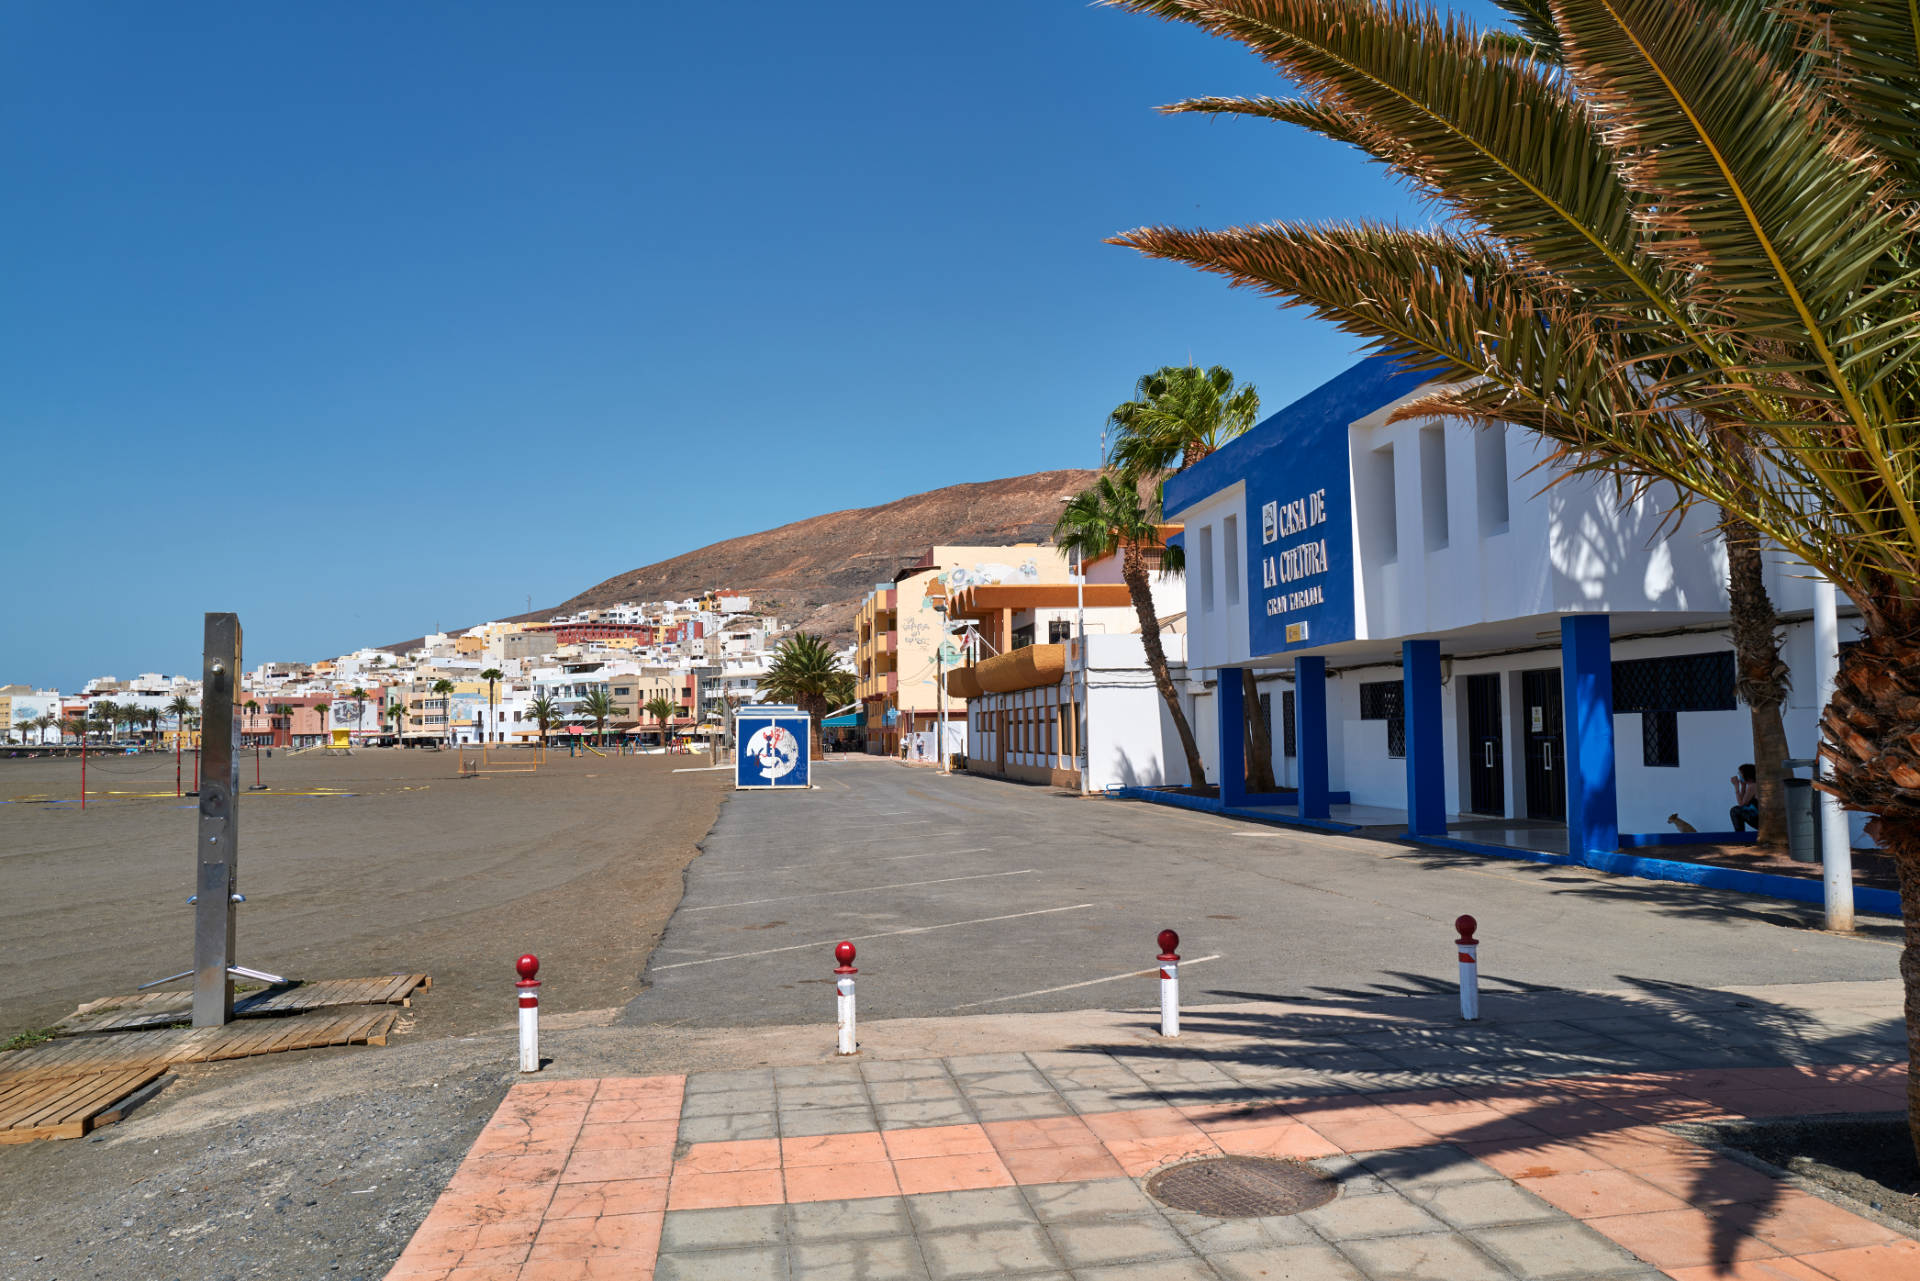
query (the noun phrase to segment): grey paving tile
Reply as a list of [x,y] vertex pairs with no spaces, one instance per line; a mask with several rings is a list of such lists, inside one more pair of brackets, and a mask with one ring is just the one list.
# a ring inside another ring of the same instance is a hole
[[750,1089],[771,1089],[774,1083],[773,1070],[768,1068],[693,1073],[686,1078],[684,1089],[686,1094],[701,1094]]
[[1571,1281],[1575,1278],[1600,1277],[1646,1269],[1644,1264],[1634,1256],[1576,1220],[1564,1216],[1557,1222],[1480,1229],[1469,1233],[1477,1243],[1528,1281]]
[[1020,1095],[1051,1092],[1051,1088],[1042,1073],[1028,1068],[1022,1071],[961,1075],[956,1073],[956,1079],[962,1092],[972,1099],[995,1096]]
[[862,1067],[856,1063],[838,1063],[774,1068],[775,1082],[780,1088],[843,1084],[862,1081]]
[[1179,1211],[1164,1210],[1164,1217],[1188,1238],[1200,1254],[1210,1257],[1218,1253],[1267,1250],[1274,1247],[1323,1243],[1310,1227],[1295,1216],[1274,1216],[1238,1219],[1222,1219]]
[[776,1104],[773,1089],[730,1090],[699,1094],[688,1094],[683,1098],[682,1117],[734,1114],[769,1113],[775,1110]]
[[1364,1275],[1336,1249],[1317,1242],[1211,1255],[1208,1261],[1226,1281],[1367,1281]]
[[1127,1218],[1095,1222],[1069,1221],[1050,1224],[1048,1230],[1055,1247],[1069,1266],[1077,1270],[1086,1267],[1150,1259],[1197,1257],[1185,1239],[1166,1222],[1143,1218]]
[[791,1138],[840,1133],[855,1133],[874,1130],[878,1128],[872,1109],[867,1107],[852,1107],[848,1108],[783,1109],[778,1113],[781,1137]]
[[1156,1094],[1150,1092],[1142,1084],[1117,1090],[1097,1089],[1060,1091],[1060,1097],[1072,1112],[1082,1115],[1105,1112],[1164,1106],[1164,1101]]
[[922,1101],[948,1101],[958,1103],[962,1097],[960,1090],[951,1080],[943,1076],[936,1078],[919,1078],[871,1082],[867,1088],[867,1093],[874,1103],[898,1103]]
[[1565,1219],[1564,1213],[1503,1178],[1495,1181],[1447,1185],[1429,1188],[1402,1188],[1406,1195],[1429,1212],[1457,1228],[1478,1228],[1501,1224]]
[[962,1278],[1008,1275],[1058,1269],[1062,1264],[1043,1230],[1036,1224],[1017,1226],[987,1227],[923,1233],[920,1237],[921,1250],[935,1281],[951,1281]]
[[795,1243],[876,1237],[910,1237],[914,1228],[902,1197],[880,1197],[852,1200],[797,1203],[786,1206],[788,1239]]
[[1342,1248],[1373,1281],[1509,1281],[1505,1270],[1462,1237],[1446,1232],[1343,1242]]
[[1138,1217],[1161,1218],[1161,1209],[1148,1197],[1135,1181],[1123,1177],[1093,1181],[1030,1185],[1024,1188],[1024,1194],[1035,1215],[1043,1222]]
[[901,1103],[877,1103],[874,1109],[881,1129],[915,1128],[970,1123],[975,1119],[972,1109],[963,1101],[956,1099]]
[[973,1110],[982,1122],[1068,1115],[1071,1109],[1060,1095],[1049,1092],[1042,1094],[1029,1094],[979,1097],[975,1096],[969,1100]]
[[975,1075],[1032,1070],[1033,1064],[1021,1053],[993,1053],[975,1055],[953,1056],[946,1060],[948,1070],[955,1076]]
[[903,1238],[850,1240],[796,1244],[791,1251],[792,1281],[926,1281],[930,1274],[917,1242],[911,1237]]
[[893,1081],[915,1079],[948,1078],[949,1074],[943,1060],[926,1060],[872,1061],[863,1062],[860,1066],[861,1073],[868,1082]]
[[784,1217],[782,1206],[745,1207],[671,1211],[664,1216],[660,1248],[663,1253],[676,1253],[748,1246],[763,1246],[772,1241],[781,1241]]
[[793,1086],[781,1086],[778,1091],[778,1106],[782,1112],[804,1108],[865,1107],[870,1103],[865,1082],[857,1080],[829,1085]]
[[1037,1217],[1018,1188],[996,1188],[911,1196],[905,1201],[915,1228],[922,1233],[954,1229],[1036,1224]]
[[660,1254],[653,1275],[655,1281],[784,1281],[789,1276],[787,1255],[784,1247],[759,1247],[747,1249],[713,1251],[691,1254]]
[[1381,1236],[1440,1231],[1444,1225],[1401,1196],[1389,1191],[1370,1195],[1343,1195],[1327,1205],[1304,1212],[1299,1216],[1315,1230],[1330,1240],[1340,1242]]
[[780,1134],[776,1114],[769,1111],[764,1113],[684,1117],[680,1123],[677,1137],[682,1143],[775,1138]]
[[1217,1281],[1218,1275],[1202,1261],[1195,1259],[1168,1259],[1077,1269],[1072,1274],[1076,1281]]
[[1088,1067],[1112,1067],[1112,1058],[1103,1051],[1070,1051],[1030,1051],[1024,1056],[1033,1067],[1049,1072],[1062,1069],[1076,1069]]

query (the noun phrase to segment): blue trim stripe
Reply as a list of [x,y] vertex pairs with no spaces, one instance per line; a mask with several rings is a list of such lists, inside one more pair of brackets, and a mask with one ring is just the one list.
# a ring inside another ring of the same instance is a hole
[[1341,833],[1349,833],[1359,830],[1358,826],[1330,821],[1295,818],[1276,814],[1269,810],[1244,807],[1227,807],[1217,799],[1161,791],[1149,788],[1127,786],[1108,789],[1107,795],[1122,799],[1140,800],[1158,804],[1278,825]]

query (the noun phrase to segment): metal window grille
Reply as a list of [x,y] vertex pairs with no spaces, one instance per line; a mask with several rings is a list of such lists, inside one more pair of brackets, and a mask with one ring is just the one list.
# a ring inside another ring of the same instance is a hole
[[1285,757],[1292,758],[1297,757],[1297,733],[1295,719],[1295,693],[1291,690],[1282,691],[1283,749]]
[[1728,651],[1614,662],[1612,668],[1615,712],[1732,710],[1736,707],[1734,655]]
[[1675,767],[1679,766],[1677,713],[1671,710],[1651,710],[1642,713],[1643,762],[1646,767]]
[[1406,749],[1403,692],[1403,684],[1398,681],[1362,683],[1359,688],[1361,720],[1384,720],[1387,724],[1388,754],[1390,758],[1404,758]]

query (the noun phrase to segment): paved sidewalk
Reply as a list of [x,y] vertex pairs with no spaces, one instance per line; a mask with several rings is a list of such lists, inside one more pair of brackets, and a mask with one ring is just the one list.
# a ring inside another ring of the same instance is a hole
[[[1328,1044],[1308,1023],[1361,1015],[1328,1006],[1193,1011],[1178,1042],[1136,1028],[1066,1048],[934,1058],[869,1057],[693,1074],[531,1080],[514,1088],[389,1276],[457,1281],[604,1277],[752,1281],[757,1278],[937,1281],[984,1276],[1086,1281],[1573,1281],[1577,1278],[1771,1281],[1897,1281],[1920,1277],[1920,1244],[1864,1207],[1843,1207],[1674,1134],[1667,1123],[1737,1117],[1897,1110],[1904,1106],[1905,1066],[1887,1061],[1880,985],[1813,985],[1829,1034],[1764,1052],[1735,1043],[1755,1002],[1736,993],[1667,1027],[1685,1045],[1658,1046],[1660,1032],[1634,1024],[1603,1040],[1575,1017],[1594,994],[1511,997],[1510,1019],[1465,1027],[1422,1001],[1397,1019],[1373,1009],[1370,1022],[1398,1048],[1396,1063],[1366,1063],[1357,1044],[1321,1066],[1301,1062]],[[1337,1199],[1291,1218],[1217,1219],[1168,1209],[1144,1195],[1145,1176],[1167,1165],[1226,1152],[1307,1160],[1339,1182]],[[1621,1070],[1621,1036],[1657,1041],[1640,1049],[1661,1062],[1717,1052],[1730,1065]],[[1412,1080],[1405,1047],[1422,1040],[1449,1061]],[[1529,1070],[1522,1044],[1537,1044],[1553,1071]]]

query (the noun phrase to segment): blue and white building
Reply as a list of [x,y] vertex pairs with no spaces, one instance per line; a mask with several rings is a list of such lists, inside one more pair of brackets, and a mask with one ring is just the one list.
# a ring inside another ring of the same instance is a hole
[[[1552,448],[1522,428],[1483,430],[1448,420],[1386,422],[1392,411],[1421,392],[1425,379],[1379,357],[1349,369],[1165,484],[1166,519],[1185,524],[1188,672],[1196,729],[1225,805],[1280,804],[1301,818],[1405,824],[1414,835],[1439,836],[1469,820],[1506,819],[1546,849],[1560,823],[1572,851],[1611,851],[1637,834],[1671,833],[1674,814],[1705,833],[1726,830],[1735,769],[1752,758],[1748,710],[1736,704],[1724,545],[1704,507],[1674,526],[1669,501],[1652,494],[1622,506],[1609,481],[1559,474],[1544,463]],[[1810,586],[1803,566],[1774,557],[1767,584],[1785,626],[1794,693],[1784,714],[1792,755],[1810,758],[1816,746]],[[1290,793],[1253,799],[1244,795],[1241,668],[1254,668],[1271,713],[1277,779]],[[1842,640],[1858,635],[1857,621],[1842,614]]]

